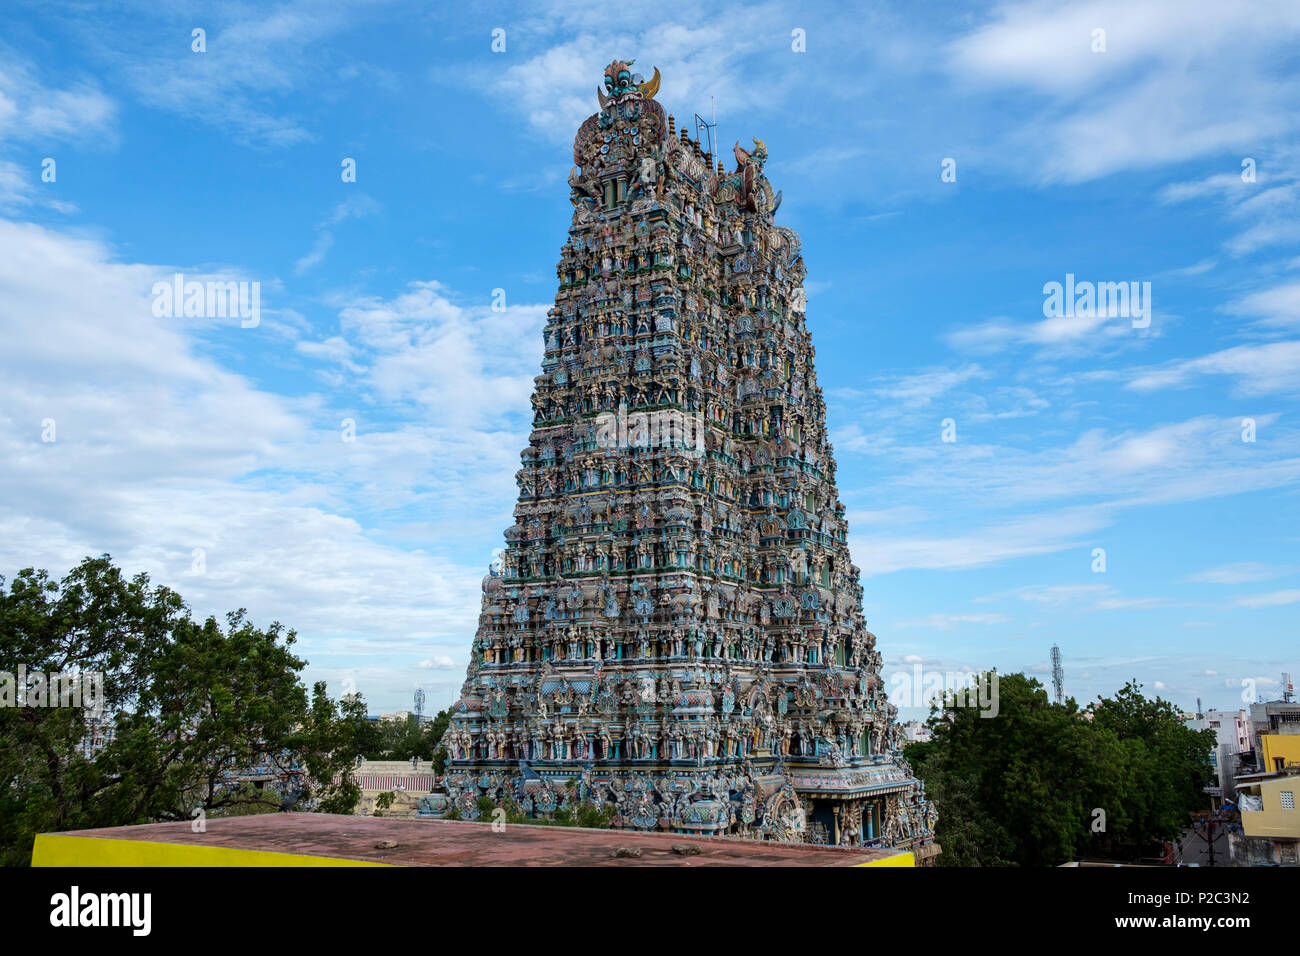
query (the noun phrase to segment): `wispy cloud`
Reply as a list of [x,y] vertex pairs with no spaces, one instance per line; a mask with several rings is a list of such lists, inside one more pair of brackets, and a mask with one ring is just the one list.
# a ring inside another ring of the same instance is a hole
[[88,81],[73,82],[67,85],[50,85],[65,80],[61,77],[42,78],[34,66],[26,62],[10,49],[0,46],[0,141],[39,142],[75,142],[82,145],[101,143],[114,137],[117,106],[97,85]]
[[1261,327],[1283,330],[1300,329],[1300,281],[1292,281],[1250,294],[1230,304],[1227,309],[1230,313],[1258,317]]
[[1300,391],[1300,341],[1287,341],[1258,345],[1240,345],[1196,358],[1171,362],[1159,367],[1140,370],[1124,385],[1128,389],[1143,392],[1186,386],[1199,378],[1210,376],[1227,376],[1233,378],[1235,391],[1245,397],[1275,394],[1294,394]]
[[[999,4],[983,25],[954,40],[948,48],[950,73],[975,87],[1016,96],[1025,121],[1019,132],[996,139],[987,151],[1014,157],[1026,172],[1042,181],[1080,182],[1128,169],[1143,169],[1228,151],[1247,149],[1300,128],[1300,118],[1286,78],[1267,66],[1292,47],[1300,33],[1300,9],[1284,4],[1267,4],[1252,16],[1210,0],[1158,0],[1135,5],[1119,0],[1066,3],[1031,0]],[[1245,86],[1253,92],[1247,103],[1237,93]],[[1104,31],[1104,53],[1099,48],[1098,29]]]
[[315,243],[310,251],[295,262],[294,273],[301,276],[322,262],[333,245],[335,228],[349,219],[358,219],[376,214],[380,208],[379,204],[365,194],[357,194],[335,205],[330,212],[317,226]]
[[[155,24],[124,25],[109,38],[86,28],[86,40],[130,88],[138,101],[220,130],[242,145],[260,148],[283,148],[308,142],[318,135],[310,119],[325,90],[352,83],[366,83],[386,92],[391,89],[392,77],[359,57],[338,55],[332,44],[340,33],[356,25],[359,14],[381,15],[387,5],[381,0],[286,0],[270,7],[237,3],[210,10],[201,18],[182,8],[163,11],[167,26],[160,30]],[[205,30],[203,53],[193,49],[192,29]],[[315,94],[306,104],[289,94],[308,88]]]
[[902,621],[894,625],[895,629],[902,630],[917,628],[933,630],[948,630],[964,625],[987,625],[1003,623],[1009,619],[1005,615],[997,613],[935,613],[922,618]]
[[1238,599],[1236,605],[1242,607],[1254,608],[1278,606],[1300,603],[1300,589],[1287,589],[1264,594],[1254,595]]
[[1193,582],[1231,585],[1245,583],[1252,583],[1276,579],[1294,573],[1295,569],[1287,566],[1270,565],[1259,562],[1236,562],[1189,575],[1187,580]]
[[[0,220],[0,302],[24,302],[24,321],[10,323],[0,368],[0,560],[4,573],[33,564],[63,571],[85,555],[103,552],[180,590],[202,614],[246,606],[258,619],[292,621],[318,673],[349,673],[341,658],[359,652],[388,661],[384,685],[368,687],[369,694],[404,700],[419,668],[411,651],[418,648],[435,669],[462,668],[478,605],[478,584],[509,507],[529,380],[504,371],[512,364],[535,370],[541,335],[518,336],[525,323],[539,331],[542,308],[461,310],[432,282],[392,302],[375,299],[343,307],[342,334],[319,343],[299,342],[299,353],[316,361],[338,363],[355,387],[355,439],[342,438],[343,408],[314,395],[292,397],[266,391],[205,355],[207,342],[263,344],[262,329],[240,329],[238,322],[201,330],[180,319],[156,319],[151,312],[152,283],[178,267],[122,262],[103,243]],[[387,532],[389,522],[401,526],[415,508],[426,522],[414,541]],[[391,413],[405,402],[435,402],[442,418],[430,424],[423,403],[407,422]],[[367,413],[363,395],[395,402],[385,417]],[[477,537],[483,540],[481,560],[467,562],[457,548]],[[41,441],[46,420],[57,428],[53,442]]]

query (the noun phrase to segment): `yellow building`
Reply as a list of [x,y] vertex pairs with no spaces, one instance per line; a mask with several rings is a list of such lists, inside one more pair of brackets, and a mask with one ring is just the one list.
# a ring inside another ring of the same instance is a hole
[[1300,734],[1259,734],[1261,767],[1265,772],[1281,773],[1289,766],[1300,766]]
[[1238,807],[1240,811],[1242,834],[1230,840],[1231,855],[1237,865],[1300,865],[1300,812],[1296,803],[1297,793],[1300,789],[1300,773],[1244,775],[1238,778]]

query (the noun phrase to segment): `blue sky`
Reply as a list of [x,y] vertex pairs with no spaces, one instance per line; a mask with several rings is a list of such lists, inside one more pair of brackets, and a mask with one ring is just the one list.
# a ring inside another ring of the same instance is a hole
[[[811,328],[868,617],[891,673],[994,667],[1046,676],[1050,645],[1062,646],[1068,692],[1085,701],[1136,678],[1182,706],[1236,707],[1300,667],[1300,406],[1300,8],[1292,3],[1081,3],[809,5],[663,3],[596,16],[581,3],[447,5],[418,3],[16,4],[0,28],[0,574],[34,564],[58,573],[100,551],[181,591],[200,614],[247,606],[256,620],[296,626],[312,678],[363,691],[375,712],[407,707],[416,685],[440,708],[457,694],[477,618],[480,579],[508,523],[558,252],[566,237],[572,135],[592,111],[603,66],[617,56],[663,73],[659,99],[680,123],[716,104],[721,142],[765,140],[771,181],[785,196],[777,219],[803,236]],[[153,284],[174,275],[261,283],[261,323],[153,315]],[[1150,282],[1152,319],[1045,317],[1045,283]],[[205,30],[206,53],[191,50],[193,29]],[[957,441],[941,441],[943,419],[955,422]]]

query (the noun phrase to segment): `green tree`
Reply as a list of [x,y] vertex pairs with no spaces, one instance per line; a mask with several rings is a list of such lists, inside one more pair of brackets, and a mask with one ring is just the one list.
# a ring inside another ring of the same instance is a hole
[[1089,772],[1085,731],[1074,707],[1053,706],[1038,681],[1016,674],[999,677],[999,706],[996,718],[983,717],[979,708],[957,708],[935,713],[929,721],[934,740],[926,752],[908,751],[939,813],[936,836],[943,849],[941,864],[966,866],[1047,865],[1068,858],[1086,817],[1079,788],[1065,783]]
[[195,623],[179,595],[139,574],[128,581],[106,556],[85,559],[58,583],[43,570],[23,569],[6,590],[0,577],[0,669],[103,674],[103,708],[114,724],[114,740],[90,759],[78,747],[88,728],[84,710],[71,707],[0,707],[0,859],[7,864],[27,864],[36,832],[188,819],[200,808],[207,816],[281,808],[279,798],[250,787],[233,785],[232,775],[249,767],[266,766],[286,780],[318,781],[321,808],[340,809],[346,805],[364,705],[357,697],[335,705],[318,684],[310,700],[298,676],[305,663],[291,652],[296,636],[278,623],[258,629],[239,611],[228,615],[224,629],[214,618]]
[[1195,731],[1187,727],[1172,702],[1144,697],[1140,683],[1131,680],[1112,698],[1102,698],[1091,708],[1095,730],[1111,738],[1115,762],[1122,772],[1117,777],[1124,782],[1123,811],[1118,817],[1109,813],[1103,842],[1113,854],[1138,855],[1147,850],[1151,841],[1173,841],[1187,826],[1191,812],[1206,808],[1207,798],[1202,789],[1213,782],[1214,774],[1210,754],[1216,744],[1213,730]]
[[430,746],[434,772],[438,774],[444,773],[448,755],[446,748],[440,743],[450,724],[451,711],[449,707],[438,713],[429,723],[426,731]]
[[[1061,705],[1052,703],[1040,682],[1021,674],[1000,676],[998,716],[986,719],[977,708],[934,709],[929,723],[933,741],[909,746],[905,752],[939,812],[936,837],[943,847],[942,866],[1052,866],[1080,856],[1114,856],[1127,859],[1145,852],[1153,840],[1170,839],[1186,824],[1190,810],[1198,806],[1208,771],[1208,737],[1185,729],[1170,703],[1143,697],[1137,684],[1130,683],[1111,700],[1103,699],[1083,713],[1072,699]],[[1094,830],[1098,810],[1104,811],[1105,830]]]
[[361,791],[352,774],[358,756],[362,756],[375,731],[367,718],[365,700],[358,694],[346,695],[336,702],[329,696],[324,681],[314,684],[311,711],[288,742],[288,752],[298,756],[306,772],[306,780],[316,781],[315,807],[319,812],[345,814],[352,813],[361,797]]
[[369,722],[358,738],[362,753],[370,760],[409,760],[415,757],[432,761],[435,772],[441,774],[444,770],[447,757],[446,750],[441,745],[441,740],[450,723],[450,707],[422,724],[418,722],[413,714],[408,714],[403,720],[389,720],[381,722]]

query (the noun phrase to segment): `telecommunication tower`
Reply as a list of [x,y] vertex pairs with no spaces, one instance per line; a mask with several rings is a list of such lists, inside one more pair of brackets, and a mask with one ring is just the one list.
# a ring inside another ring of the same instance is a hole
[[1059,646],[1053,645],[1051,652],[1052,674],[1052,680],[1055,702],[1059,704],[1063,703],[1063,671]]

